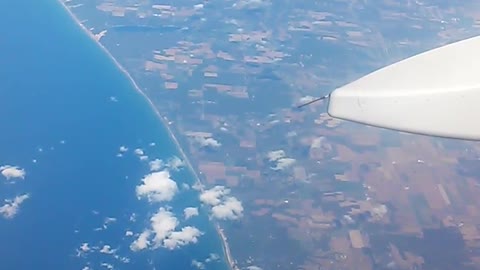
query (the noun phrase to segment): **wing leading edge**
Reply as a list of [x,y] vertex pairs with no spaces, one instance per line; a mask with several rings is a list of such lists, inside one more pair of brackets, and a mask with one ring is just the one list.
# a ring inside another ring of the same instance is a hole
[[329,97],[328,113],[333,117],[378,127],[418,134],[468,140],[480,140],[480,103],[480,36],[447,45],[419,54],[373,72],[355,81],[333,91]]

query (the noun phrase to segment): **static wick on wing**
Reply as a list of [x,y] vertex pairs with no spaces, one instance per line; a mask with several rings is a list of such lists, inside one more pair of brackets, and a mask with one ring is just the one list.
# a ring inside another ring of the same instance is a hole
[[312,100],[302,104],[299,105],[295,108],[299,109],[314,103],[329,98],[331,93],[330,93],[326,95],[318,98],[316,98]]

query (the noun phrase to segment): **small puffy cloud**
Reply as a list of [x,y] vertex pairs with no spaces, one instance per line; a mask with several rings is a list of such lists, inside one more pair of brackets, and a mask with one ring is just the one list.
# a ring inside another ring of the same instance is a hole
[[245,268],[247,269],[245,270],[261,270],[263,269],[257,266],[249,266]]
[[101,266],[105,268],[110,270],[114,269],[114,266],[112,264],[103,262],[102,264],[101,262]]
[[295,163],[295,159],[289,158],[287,158],[285,153],[284,150],[275,150],[277,151],[272,151],[267,154],[267,159],[268,157],[269,161],[274,162],[276,163],[275,167],[272,167],[273,170],[281,170],[285,169],[289,167]]
[[384,218],[382,217],[388,213],[388,209],[386,205],[381,204],[381,205],[376,206],[372,208],[370,212],[371,212],[373,218],[378,220]]
[[299,101],[300,104],[302,104],[310,102],[314,100],[315,98],[313,96],[307,95],[308,96],[301,97]]
[[122,145],[122,146],[119,147],[119,152],[124,153],[128,151],[128,148],[127,147]]
[[24,179],[26,174],[25,170],[20,168],[16,166],[4,165],[5,166],[0,166],[0,171],[3,176],[8,180],[17,178],[20,179]]
[[221,143],[215,139],[210,137],[206,138],[207,137],[195,137],[195,141],[202,147],[211,147],[216,148],[221,146]]
[[178,170],[185,165],[184,161],[179,158],[175,156],[169,160],[168,163],[168,167],[173,170]]
[[153,160],[149,162],[150,170],[151,171],[158,171],[164,168],[165,166],[165,165],[163,161],[159,159],[154,159],[156,160]]
[[241,217],[243,212],[243,208],[242,204],[239,200],[234,197],[228,197],[225,201],[219,204],[212,207],[212,215],[218,219],[228,219],[233,220],[237,219]]
[[171,232],[167,239],[166,238],[163,242],[164,246],[165,247],[171,250],[187,245],[191,243],[196,243],[198,242],[198,238],[202,235],[202,232],[196,228],[191,226],[185,226],[187,227],[183,227],[180,231],[177,231]]
[[241,9],[254,10],[264,8],[271,4],[269,0],[239,0],[233,4],[233,7],[237,9]]
[[91,248],[90,248],[88,243],[82,243],[80,247],[77,250],[77,254],[76,256],[78,257],[82,256],[86,253],[91,251]]
[[207,263],[214,261],[216,261],[220,260],[220,256],[218,254],[214,253],[210,253],[208,258],[204,261]]
[[232,220],[237,219],[241,217],[243,213],[243,207],[241,202],[236,198],[232,196],[229,196],[230,192],[230,189],[228,189],[223,186],[216,186],[212,188],[204,191],[200,195],[200,201],[203,203],[211,206],[211,212],[213,216],[218,219],[228,219]]
[[188,219],[194,216],[198,216],[199,214],[198,208],[194,207],[188,207],[184,209],[184,215],[185,219]]
[[178,220],[173,214],[173,213],[161,207],[157,213],[153,215],[151,219],[151,223],[154,234],[153,242],[155,246],[161,246],[163,241],[172,233],[178,224]]
[[90,248],[88,243],[82,243],[82,244],[79,249],[80,250],[84,252],[88,252],[90,249]]
[[143,232],[142,232],[136,240],[130,245],[130,249],[133,251],[137,251],[142,250],[146,248],[150,245],[149,236],[150,238],[151,232],[147,230]]
[[213,206],[221,203],[222,199],[224,196],[229,194],[230,192],[231,191],[223,186],[216,186],[212,188],[204,191],[204,192],[200,194],[200,201],[205,204],[207,204]]
[[0,214],[4,216],[5,218],[9,219],[14,217],[18,212],[20,206],[25,200],[29,198],[29,194],[25,194],[23,195],[17,196],[13,199],[9,200],[5,200],[5,204],[4,205],[0,207]]
[[201,269],[201,270],[205,269],[205,264],[202,262],[196,260],[192,260],[192,261],[191,265],[197,268],[197,269]]
[[113,223],[117,221],[117,218],[111,217],[106,217],[104,220],[104,224],[108,224]]
[[160,247],[162,247],[173,250],[191,243],[197,243],[199,238],[203,233],[195,227],[189,226],[184,227],[179,231],[174,231],[179,224],[178,219],[169,211],[162,207],[161,207],[158,212],[153,215],[150,220],[151,222],[151,229],[145,231],[132,243],[131,248],[134,252],[148,247],[151,245],[153,249]]
[[325,139],[324,137],[318,137],[313,139],[311,144],[311,148],[321,148],[324,143]]
[[277,161],[277,160],[285,157],[286,155],[284,151],[285,150],[275,150],[277,151],[272,151],[267,154],[267,159],[268,157],[269,161]]
[[191,265],[197,268],[198,269],[206,269],[206,264],[220,260],[220,256],[219,255],[214,253],[210,253],[208,258],[207,258],[202,262],[203,261],[193,260],[192,261]]
[[283,170],[293,165],[296,161],[295,159],[289,158],[282,158],[278,160],[276,166],[271,169],[275,170]]
[[104,245],[100,251],[98,252],[105,254],[111,254],[115,253],[116,250],[111,249],[111,246],[109,245]]
[[120,256],[116,254],[112,255],[114,256],[114,258],[126,264],[126,263],[130,263],[130,258],[122,256]]
[[143,161],[148,160],[148,156],[144,154],[144,151],[142,149],[138,148],[134,150],[134,154],[136,154],[139,158],[139,159]]
[[138,197],[147,197],[149,201],[159,202],[162,201],[168,201],[172,200],[174,196],[178,191],[178,187],[175,181],[171,179],[169,171],[166,170],[158,172],[154,172],[145,176],[142,180],[142,184],[136,187],[136,193]]
[[200,190],[204,189],[204,184],[203,186],[200,182],[196,182],[193,186],[192,184],[192,189],[199,191],[202,191]]
[[153,171],[157,171],[165,169],[163,168],[168,168],[171,170],[177,171],[186,164],[179,158],[175,156],[167,161],[167,162],[162,161],[164,160],[156,159],[149,162],[150,170]]

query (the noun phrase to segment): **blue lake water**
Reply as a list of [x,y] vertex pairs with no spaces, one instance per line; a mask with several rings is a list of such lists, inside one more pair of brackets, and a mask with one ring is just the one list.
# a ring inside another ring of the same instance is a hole
[[[178,154],[165,129],[142,96],[138,94],[109,58],[76,24],[56,1],[9,1],[8,6],[0,9],[0,23],[3,27],[0,43],[0,165],[18,166],[26,170],[25,179],[8,181],[0,175],[0,201],[24,194],[30,195],[20,206],[17,214],[11,219],[0,217],[0,263],[3,269],[83,269],[86,265],[93,269],[103,269],[102,263],[112,264],[116,269],[193,269],[192,260],[204,261],[212,253],[219,254],[221,259],[215,262],[206,263],[207,269],[226,269],[221,243],[204,210],[200,209],[200,215],[184,221],[183,208],[187,206],[199,207],[198,194],[192,190],[182,190],[181,183],[193,184],[193,179],[186,169],[172,174],[181,190],[170,203],[150,203],[146,200],[137,198],[135,188],[149,171],[148,162],[140,160],[131,150],[141,148],[149,158],[167,159]],[[127,236],[126,231],[140,233],[150,225],[150,216],[162,206],[169,206],[180,222],[178,229],[186,225],[196,226],[204,233],[197,243],[172,251],[162,248],[132,252],[129,247],[136,236]],[[105,245],[110,245],[117,256],[98,252]],[[77,250],[84,243],[88,243],[90,250],[77,257]],[[116,157],[122,144],[130,149],[122,157]],[[114,217],[116,221],[106,224],[105,219]]]

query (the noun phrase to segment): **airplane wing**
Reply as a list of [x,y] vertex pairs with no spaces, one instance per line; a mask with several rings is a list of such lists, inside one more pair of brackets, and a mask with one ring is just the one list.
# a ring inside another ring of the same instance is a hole
[[480,140],[480,36],[478,36],[440,47],[403,60],[373,72],[353,82],[334,90],[330,95],[328,107],[328,113],[333,117],[378,127],[419,134],[467,140]]

